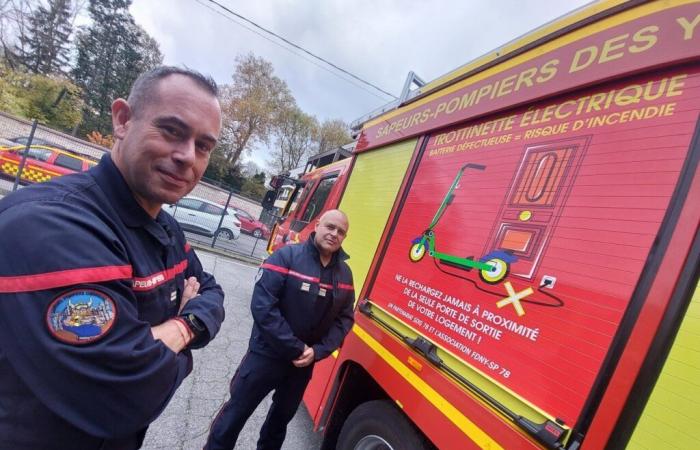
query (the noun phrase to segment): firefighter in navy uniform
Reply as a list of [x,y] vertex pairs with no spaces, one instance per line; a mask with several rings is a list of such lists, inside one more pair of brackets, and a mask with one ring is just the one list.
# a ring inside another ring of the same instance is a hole
[[193,189],[204,171],[220,130],[220,113],[215,83],[193,71],[163,66],[145,74],[135,82],[128,100],[118,99],[111,106],[116,144],[94,169],[23,189],[0,200],[0,419],[0,449],[62,450],[139,449],[148,426],[160,413],[193,366],[190,349],[205,346],[217,333],[224,318],[223,292],[212,275],[206,274],[175,220],[161,209],[162,203],[173,203]]
[[254,289],[251,306],[254,323],[248,350],[231,382],[231,396],[213,422],[205,450],[232,449],[245,422],[268,393],[274,390],[272,406],[262,427],[257,445],[258,450],[280,449],[284,440],[287,425],[296,412],[312,373],[314,362],[326,358],[339,347],[353,324],[354,291],[351,271],[345,261],[349,256],[340,248],[348,229],[347,217],[340,210],[331,210],[323,214],[316,224],[315,231],[306,242],[283,247],[271,255],[262,266]]

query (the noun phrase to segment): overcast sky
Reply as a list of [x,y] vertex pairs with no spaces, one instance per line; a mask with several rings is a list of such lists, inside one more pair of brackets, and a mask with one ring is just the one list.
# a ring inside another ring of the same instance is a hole
[[[216,0],[221,4],[334,64],[398,96],[409,71],[413,71],[426,81],[430,81],[542,25],[586,4],[588,0],[438,0],[431,1],[397,0]],[[137,22],[159,42],[166,64],[185,65],[211,75],[220,83],[229,83],[236,56],[250,52],[271,62],[277,76],[286,81],[302,110],[322,120],[337,118],[350,122],[392,100],[387,96],[356,81],[350,83],[334,75],[338,72],[307,56],[301,57],[298,50],[291,51],[277,40],[259,31],[264,37],[245,28],[251,26],[220,9],[208,0],[134,0],[131,11]],[[251,158],[262,166],[267,158],[265,149],[257,149]]]

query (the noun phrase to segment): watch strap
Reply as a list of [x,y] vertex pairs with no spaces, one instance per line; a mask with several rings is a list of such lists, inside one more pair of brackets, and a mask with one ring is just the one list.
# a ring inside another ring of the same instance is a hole
[[206,331],[206,328],[202,321],[196,317],[193,313],[184,314],[179,316],[184,322],[188,327],[195,337],[199,336],[202,332]]

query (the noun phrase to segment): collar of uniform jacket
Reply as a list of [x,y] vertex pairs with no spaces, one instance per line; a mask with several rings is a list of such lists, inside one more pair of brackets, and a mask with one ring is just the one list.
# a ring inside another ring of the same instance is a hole
[[[344,261],[349,259],[349,255],[344,251],[342,247],[333,254],[330,264],[331,265],[335,264],[336,261]],[[314,230],[310,235],[306,242],[307,247],[318,257],[320,262],[320,256],[317,248],[315,244],[315,236],[316,234]]]
[[110,154],[105,154],[101,159],[98,165],[93,168],[89,171],[105,194],[111,201],[111,205],[117,212],[122,221],[128,226],[133,228],[142,227],[146,229],[162,243],[166,244],[171,240],[159,222],[160,215],[168,214],[161,210],[157,219],[155,220],[140,206],[123,177],[112,160]]

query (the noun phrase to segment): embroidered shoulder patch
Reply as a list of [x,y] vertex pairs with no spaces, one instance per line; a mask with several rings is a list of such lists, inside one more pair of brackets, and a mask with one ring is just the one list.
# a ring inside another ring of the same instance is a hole
[[255,277],[254,282],[256,283],[262,278],[263,272],[264,272],[262,268],[260,268],[257,273]]
[[113,299],[104,293],[96,290],[78,289],[61,294],[52,301],[47,310],[46,317],[46,323],[49,331],[53,337],[68,344],[79,345],[90,343],[98,340],[107,334],[114,324],[116,316],[116,305]]

